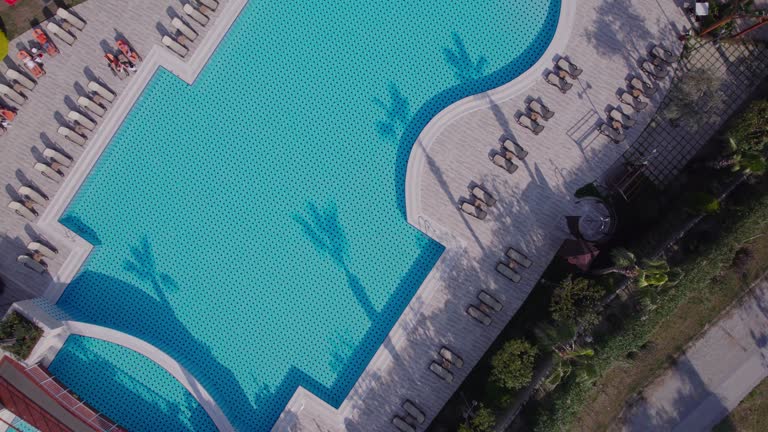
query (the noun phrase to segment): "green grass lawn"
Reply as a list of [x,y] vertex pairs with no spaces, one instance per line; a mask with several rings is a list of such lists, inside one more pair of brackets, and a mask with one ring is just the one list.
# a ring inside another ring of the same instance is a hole
[[0,1],[0,28],[7,36],[9,41],[41,22],[53,16],[59,7],[71,7],[84,2],[86,0],[18,0],[16,4],[12,6],[8,5],[4,1]]
[[714,432],[762,432],[768,430],[768,379],[765,379],[749,393],[734,410],[713,429]]

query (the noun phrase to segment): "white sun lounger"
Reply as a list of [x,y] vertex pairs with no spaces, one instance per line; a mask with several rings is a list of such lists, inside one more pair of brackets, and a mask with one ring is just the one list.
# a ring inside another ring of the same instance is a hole
[[89,111],[95,115],[99,117],[103,117],[106,112],[105,108],[95,102],[92,99],[82,96],[78,98],[77,103],[80,107]]
[[410,400],[406,400],[402,406],[405,411],[416,420],[416,423],[423,424],[426,418],[423,412],[413,403]]
[[67,118],[78,123],[89,130],[93,131],[96,126],[96,124],[92,121],[80,113],[76,111],[68,111]]
[[642,70],[653,78],[657,80],[662,79],[669,75],[669,70],[667,69],[661,68],[655,65],[649,61],[645,61],[641,67]]
[[472,195],[484,203],[488,206],[492,206],[496,203],[496,199],[488,192],[483,188],[477,184],[471,191]]
[[5,76],[10,80],[17,82],[24,87],[30,90],[33,90],[36,84],[36,83],[28,78],[24,75],[13,69],[9,69],[5,72]]
[[38,242],[33,241],[27,244],[27,249],[31,251],[39,253],[47,257],[54,258],[58,253],[58,251],[51,248],[43,244]]
[[647,107],[648,103],[640,101],[633,97],[631,93],[624,91],[619,98],[621,102],[632,107],[636,111],[641,111]]
[[612,109],[610,113],[611,118],[620,122],[626,127],[631,127],[635,125],[636,121],[626,114],[616,109]]
[[392,419],[392,423],[399,431],[404,432],[416,432],[415,428],[409,424],[402,418],[399,416],[394,416]]
[[77,39],[70,33],[61,28],[59,25],[54,22],[49,22],[46,27],[49,33],[51,33],[55,35],[70,46],[74,44]]
[[38,162],[34,164],[34,169],[41,173],[43,176],[47,177],[52,180],[56,181],[58,177],[59,178],[64,176],[58,172],[54,170],[47,164]]
[[16,201],[13,201],[8,204],[8,207],[14,211],[17,214],[31,221],[32,221],[36,218],[36,214],[26,207],[21,203]]
[[532,131],[536,135],[540,134],[544,130],[544,126],[531,119],[531,118],[524,114],[522,114],[516,118],[517,123],[522,126]]
[[88,89],[94,92],[102,97],[109,102],[113,101],[115,97],[114,93],[97,82],[95,81],[89,81],[88,85]]
[[26,101],[26,97],[10,87],[4,84],[0,84],[0,94],[1,94],[10,100],[19,105],[23,105]]
[[66,167],[70,166],[72,162],[72,159],[54,149],[49,148],[45,148],[43,152],[43,156],[48,159],[57,162]]
[[655,57],[669,64],[673,64],[677,59],[675,55],[671,51],[664,48],[658,45],[656,45],[651,49],[650,54]]
[[216,0],[198,0],[200,4],[201,4],[207,7],[212,11],[216,10],[218,6],[218,4]]
[[497,272],[498,272],[513,282],[517,283],[521,280],[521,276],[512,269],[508,264],[503,262],[499,262],[496,267]]
[[463,202],[460,207],[461,211],[480,220],[486,219],[487,214],[484,210],[476,206],[475,206],[468,202]]
[[194,41],[198,35],[194,30],[185,23],[178,18],[179,17],[174,17],[171,21],[171,25],[175,28],[182,34],[190,41]]
[[189,50],[185,47],[175,40],[168,36],[163,36],[161,40],[164,45],[181,57],[185,57]]
[[31,257],[27,255],[21,255],[17,258],[17,262],[32,270],[42,274],[47,270],[47,265],[40,263],[36,261]]
[[553,73],[549,73],[545,79],[548,83],[556,87],[564,94],[573,87],[573,84],[568,82],[560,77]]
[[521,147],[518,143],[512,140],[508,137],[505,137],[502,146],[507,150],[513,153],[518,159],[523,160],[528,156],[528,152]]
[[491,325],[491,318],[486,314],[477,308],[473,305],[471,305],[466,310],[467,314],[477,321],[486,326]]
[[497,154],[493,156],[492,161],[495,165],[504,169],[509,173],[512,174],[518,169],[518,166],[513,163],[505,158],[501,154]]
[[18,190],[19,195],[23,197],[28,200],[40,205],[44,205],[44,203],[48,201],[48,198],[39,193],[33,189],[27,186],[21,186]]
[[441,347],[439,352],[440,356],[457,367],[462,368],[464,363],[462,358],[454,353],[446,347]]
[[618,144],[624,141],[626,135],[614,129],[606,123],[600,125],[599,130],[600,134],[604,135],[610,138],[614,143]]
[[528,105],[528,108],[532,111],[538,114],[545,120],[551,119],[554,115],[554,111],[551,110],[546,106],[542,104],[536,100],[531,100]]
[[571,77],[576,78],[582,74],[583,70],[571,62],[564,58],[560,58],[557,62],[557,66],[568,73]]
[[502,310],[503,306],[498,300],[486,292],[482,290],[477,296],[480,301],[491,308],[497,312]]
[[56,12],[56,15],[76,28],[82,32],[86,24],[81,19],[77,17],[72,14],[67,10],[63,8],[59,8]]
[[81,135],[77,133],[71,129],[63,126],[58,128],[57,132],[72,142],[81,146],[84,146],[87,140]]
[[527,258],[528,257],[511,247],[507,250],[506,254],[508,257],[524,267],[529,268],[532,264],[531,260]]
[[191,4],[188,3],[183,6],[183,11],[191,18],[198,23],[203,26],[207,25],[209,20],[207,16],[203,15],[198,9],[194,8]]
[[446,369],[442,367],[442,365],[438,363],[433,361],[430,365],[430,370],[436,375],[441,378],[446,382],[451,383],[453,379],[453,374]]
[[629,82],[630,86],[641,91],[643,95],[649,98],[655,94],[657,90],[653,85],[642,80],[634,76]]

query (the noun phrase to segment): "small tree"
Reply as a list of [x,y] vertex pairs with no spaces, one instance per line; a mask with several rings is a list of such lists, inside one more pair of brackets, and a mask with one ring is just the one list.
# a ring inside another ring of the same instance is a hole
[[519,339],[515,339],[508,342],[495,354],[491,360],[492,367],[491,374],[491,380],[496,384],[503,388],[514,391],[524,387],[530,383],[532,378],[535,358],[538,352],[537,348],[533,346],[525,340]]
[[661,110],[659,115],[674,125],[683,125],[692,129],[698,128],[714,120],[724,106],[724,96],[720,88],[722,79],[717,73],[703,68],[696,68],[688,71],[677,81],[668,94],[667,104]]
[[458,432],[492,432],[496,424],[496,418],[494,412],[481,404],[479,404],[477,409],[468,423],[462,424],[458,427]]
[[561,322],[573,322],[581,325],[585,327],[590,328],[598,323],[600,318],[596,310],[604,294],[604,288],[598,284],[583,278],[578,278],[574,279],[569,275],[555,290],[550,307],[550,311],[554,320]]

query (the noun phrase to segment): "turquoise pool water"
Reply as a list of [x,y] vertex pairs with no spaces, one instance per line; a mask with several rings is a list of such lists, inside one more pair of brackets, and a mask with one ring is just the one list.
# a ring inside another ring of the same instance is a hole
[[[57,306],[75,319],[110,327],[146,340],[176,359],[205,386],[238,431],[268,431],[299,384],[334,406],[339,406],[444,249],[405,221],[404,172],[413,141],[431,117],[454,101],[508,82],[532,65],[546,49],[556,28],[560,0],[427,0],[408,2],[330,0],[295,2],[250,2],[192,87],[162,69],[151,81],[60,221],[96,246],[75,280],[68,286]],[[122,425],[138,413],[128,404],[107,404],[108,399],[123,397],[106,386],[87,385],[89,357],[147,386],[162,400],[152,413],[176,418],[198,410],[182,403],[168,387],[155,387],[143,361],[125,368],[120,352],[90,343],[68,344],[54,363],[66,384]],[[210,424],[197,425],[187,418],[186,428],[206,429]]]

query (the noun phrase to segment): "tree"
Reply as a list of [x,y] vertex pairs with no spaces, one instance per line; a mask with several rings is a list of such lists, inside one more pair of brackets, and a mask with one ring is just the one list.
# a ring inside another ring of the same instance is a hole
[[459,426],[458,431],[461,432],[492,432],[496,424],[496,418],[494,412],[490,409],[486,407],[481,402],[478,407],[472,418],[466,423]]
[[604,294],[604,288],[600,285],[583,278],[578,278],[574,279],[569,275],[555,290],[550,307],[550,311],[554,319],[559,322],[572,322],[583,326],[589,328],[597,324],[600,318],[596,310]]
[[594,382],[598,376],[597,368],[593,364],[594,351],[590,348],[580,348],[574,343],[566,345],[562,345],[555,349],[556,355],[551,372],[542,384],[542,389],[548,392],[552,390],[574,373],[574,379],[580,382],[589,383]]
[[535,359],[538,349],[525,340],[519,339],[514,339],[509,341],[495,354],[491,360],[492,369],[491,372],[491,380],[496,384],[505,389],[514,391],[524,387],[530,383],[532,378]]
[[696,68],[685,72],[683,76],[678,79],[668,94],[667,103],[661,110],[659,115],[674,125],[684,125],[691,129],[697,129],[713,120],[724,106],[724,95],[720,89],[722,78],[715,72],[702,68]]

